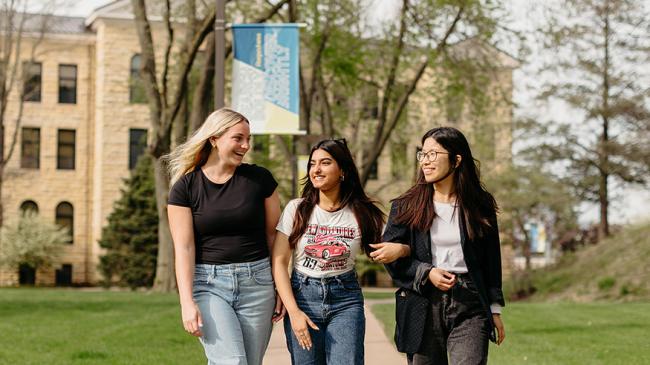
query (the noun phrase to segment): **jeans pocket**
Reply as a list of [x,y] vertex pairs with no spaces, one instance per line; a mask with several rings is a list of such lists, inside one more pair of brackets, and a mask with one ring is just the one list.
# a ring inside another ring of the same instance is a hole
[[209,282],[209,274],[199,271],[194,272],[193,283],[194,285],[203,284],[208,284]]
[[361,291],[361,288],[358,281],[354,278],[350,279],[342,280],[341,284],[345,290],[353,292],[356,292]]
[[259,285],[273,285],[273,279],[270,266],[265,268],[257,271],[256,270],[253,274],[253,278],[255,282]]

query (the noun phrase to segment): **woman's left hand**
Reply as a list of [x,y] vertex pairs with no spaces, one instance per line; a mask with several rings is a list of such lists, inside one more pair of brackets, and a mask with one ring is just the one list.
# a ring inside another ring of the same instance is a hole
[[409,246],[402,244],[390,242],[381,242],[383,243],[370,244],[370,247],[376,249],[369,254],[373,261],[384,264],[390,263],[402,257],[408,256],[410,254],[410,250]]
[[278,293],[276,291],[276,301],[274,310],[272,318],[272,322],[275,323],[283,319],[286,314],[286,309]]
[[500,314],[493,314],[493,321],[495,325],[497,332],[497,340],[496,344],[499,345],[504,342],[505,336],[505,331],[503,322]]

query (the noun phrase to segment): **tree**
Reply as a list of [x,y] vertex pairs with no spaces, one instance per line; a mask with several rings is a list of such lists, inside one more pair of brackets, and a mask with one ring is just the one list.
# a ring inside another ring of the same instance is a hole
[[71,241],[69,230],[46,220],[33,211],[27,211],[18,218],[4,225],[1,230],[0,251],[0,264],[11,270],[18,270],[19,265],[26,264],[33,268],[47,268],[56,262],[61,252],[61,247]]
[[116,284],[133,288],[140,287],[149,287],[153,285],[158,245],[157,229],[158,223],[153,172],[153,163],[150,156],[143,155],[132,172],[130,178],[126,179],[121,198],[115,202],[113,211],[108,218],[108,225],[104,227],[99,245],[107,251],[100,259],[99,267],[104,277],[106,285]]
[[562,100],[570,110],[573,119],[564,123],[550,123],[542,127],[541,132],[548,137],[539,149],[545,158],[566,169],[566,174],[579,196],[584,200],[598,203],[600,210],[599,237],[609,236],[609,208],[612,183],[648,185],[650,173],[650,111],[647,104],[650,91],[647,86],[650,39],[650,15],[647,3],[634,0],[572,0],[548,5],[548,23],[544,34],[552,59],[543,71],[542,78],[549,80],[540,96],[541,100]]
[[[0,30],[2,34],[0,41],[0,228],[3,224],[4,208],[2,198],[2,189],[5,176],[5,169],[13,155],[18,139],[18,135],[22,121],[25,100],[29,99],[33,91],[27,86],[26,81],[29,76],[28,67],[23,66],[33,63],[37,50],[48,28],[52,10],[59,5],[57,1],[45,1],[39,14],[27,14],[29,2],[25,0],[1,0],[0,5]],[[16,88],[17,94],[17,106],[14,110],[10,110],[10,96]],[[29,52],[29,58],[23,57],[26,48]],[[11,135],[6,135],[6,131],[12,131]]]
[[503,241],[512,243],[514,248],[519,248],[526,260],[524,269],[529,270],[531,257],[530,246],[530,239],[525,225],[532,220],[539,220],[549,229],[552,237],[558,238],[567,232],[577,227],[577,216],[575,212],[576,202],[565,182],[542,170],[540,166],[530,165],[512,165],[498,174],[492,174],[487,181],[490,191],[494,192],[501,212],[500,219],[500,230],[508,235],[502,238]]
[[[417,91],[427,95],[429,103],[444,102],[439,90],[424,90],[420,88],[423,79],[436,73],[441,80],[447,76],[446,84],[463,83],[469,86],[463,91],[474,100],[486,93],[483,81],[496,71],[495,52],[488,51],[496,42],[496,32],[508,33],[501,24],[504,20],[500,2],[483,3],[468,1],[403,1],[397,21],[384,23],[382,34],[373,33],[363,19],[368,12],[365,1],[349,0],[345,1],[292,1],[288,20],[307,23],[307,27],[301,31],[301,67],[300,72],[301,128],[309,134],[308,138],[295,138],[292,146],[276,136],[275,140],[290,161],[295,164],[295,149],[300,154],[307,153],[309,144],[321,138],[346,137],[355,156],[359,157],[363,184],[368,181],[373,166],[401,123],[406,120],[406,110]],[[472,41],[473,53],[462,49],[465,41]],[[365,130],[370,130],[371,137],[361,136]]]
[[[169,188],[169,178],[164,165],[160,158],[169,152],[175,141],[181,140],[187,129],[183,127],[188,120],[179,119],[179,114],[186,103],[186,98],[189,92],[188,85],[188,77],[200,46],[211,31],[215,20],[215,7],[207,7],[205,18],[197,19],[197,0],[187,0],[180,9],[174,9],[184,15],[186,33],[184,39],[176,39],[174,27],[171,20],[173,11],[171,1],[166,0],[162,6],[162,15],[167,37],[165,46],[157,45],[163,49],[162,73],[158,73],[153,38],[145,0],[132,0],[136,28],[141,49],[142,65],[141,72],[149,106],[152,137],[148,144],[148,152],[154,159],[155,183],[156,198],[159,221],[158,226],[158,252],[156,273],[153,289],[160,291],[171,291],[175,286],[173,259],[173,246],[166,211],[166,207]],[[282,0],[270,8],[267,13],[256,21],[261,22],[271,18],[289,0]],[[174,45],[179,42],[177,57],[171,57]],[[170,73],[172,59],[176,60],[174,65],[176,72]],[[209,67],[205,67],[203,72],[209,72]],[[209,87],[205,86],[203,92]],[[192,117],[193,121],[198,117]]]

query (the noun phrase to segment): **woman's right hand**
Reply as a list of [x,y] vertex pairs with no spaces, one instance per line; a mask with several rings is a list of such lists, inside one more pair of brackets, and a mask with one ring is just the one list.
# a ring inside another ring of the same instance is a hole
[[303,311],[298,310],[293,313],[289,313],[290,321],[294,334],[298,341],[301,347],[305,350],[311,350],[312,344],[308,326],[315,330],[320,330]]
[[201,337],[203,324],[201,315],[200,311],[198,307],[194,301],[193,301],[181,306],[182,316],[182,322],[185,330],[190,334],[197,337]]
[[443,291],[447,291],[456,284],[456,276],[453,274],[446,271],[442,269],[437,268],[433,268],[429,273],[428,277],[432,284],[439,289]]

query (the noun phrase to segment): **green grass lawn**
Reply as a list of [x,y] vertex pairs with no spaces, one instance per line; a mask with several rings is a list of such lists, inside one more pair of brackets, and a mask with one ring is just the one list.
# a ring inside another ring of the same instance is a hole
[[176,294],[155,294],[136,292],[94,292],[59,289],[40,289],[0,289],[0,364],[195,364],[202,364],[206,362],[200,342],[185,333],[180,325],[180,312]]
[[[205,362],[202,349],[197,340],[187,335],[181,328],[179,308],[176,295],[132,292],[87,291],[39,288],[35,289],[0,289],[0,364],[201,364]],[[511,303],[506,309],[504,317],[507,328],[507,341],[502,347],[491,346],[489,361],[493,364],[650,364],[650,359],[650,304],[642,303],[612,304],[608,303],[586,304],[562,303],[553,304],[537,303]],[[392,339],[394,311],[393,304],[377,304],[371,309],[386,325],[388,334]]]
[[[509,303],[504,312],[504,321],[506,328],[506,341],[499,347],[491,343],[489,359],[491,364],[593,364],[650,364],[650,303],[602,303],[580,304],[566,303]],[[394,327],[394,304],[377,304],[372,307],[372,311],[383,322],[388,334],[392,338]]]

